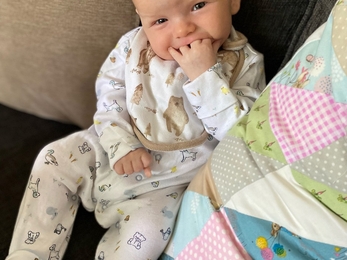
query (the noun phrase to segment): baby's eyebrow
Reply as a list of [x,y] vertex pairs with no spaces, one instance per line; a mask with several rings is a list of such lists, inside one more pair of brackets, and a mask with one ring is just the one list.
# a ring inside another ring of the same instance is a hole
[[164,19],[161,17],[156,15],[144,14],[146,15],[139,14],[140,17],[142,22],[146,21],[147,23],[150,22],[154,22],[160,19]]

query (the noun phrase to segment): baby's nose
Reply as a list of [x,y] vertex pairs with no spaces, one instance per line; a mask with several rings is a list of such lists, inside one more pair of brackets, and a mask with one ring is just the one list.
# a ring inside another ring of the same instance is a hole
[[176,21],[174,26],[173,35],[174,37],[178,38],[182,38],[193,32],[195,30],[195,26],[192,22],[185,20],[181,19],[183,20]]

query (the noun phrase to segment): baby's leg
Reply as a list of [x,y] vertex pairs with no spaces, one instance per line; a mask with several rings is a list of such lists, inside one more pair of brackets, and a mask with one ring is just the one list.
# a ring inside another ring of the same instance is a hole
[[158,259],[165,248],[171,236],[173,229],[175,220],[182,196],[186,186],[176,186],[149,192],[134,199],[123,202],[117,205],[116,209],[120,215],[120,221],[111,226],[102,239],[98,247],[95,259],[125,259],[129,260],[148,259]]
[[[47,145],[40,153],[37,158],[28,182],[18,215],[10,248],[8,259],[29,260],[38,259],[61,259],[65,251],[71,233],[74,220],[80,201],[79,195],[83,193],[84,198],[91,197],[92,184],[91,173],[89,166],[94,159],[93,165],[95,166],[95,157],[93,149],[93,138],[91,134],[86,131],[82,131]],[[92,209],[92,203],[83,203]]]

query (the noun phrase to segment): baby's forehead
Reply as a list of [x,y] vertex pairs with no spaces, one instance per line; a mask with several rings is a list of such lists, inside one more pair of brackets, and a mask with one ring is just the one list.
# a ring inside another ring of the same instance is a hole
[[134,4],[136,9],[146,8],[148,10],[152,10],[155,12],[156,9],[166,9],[169,11],[171,10],[166,8],[176,6],[181,6],[182,4],[186,4],[197,0],[132,0],[133,4]]

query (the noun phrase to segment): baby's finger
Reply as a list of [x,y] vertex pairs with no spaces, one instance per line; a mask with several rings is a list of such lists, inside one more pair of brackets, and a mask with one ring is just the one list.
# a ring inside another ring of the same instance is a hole
[[145,167],[143,170],[146,177],[148,177],[148,178],[152,176],[152,174],[150,168],[151,167]]
[[120,163],[115,163],[117,164],[114,164],[113,168],[114,170],[117,174],[122,175],[125,173],[123,167],[124,166]]
[[205,38],[207,39],[203,39],[202,38],[201,43],[206,44],[212,45],[212,42],[210,38]]
[[145,152],[147,153],[143,153],[141,156],[141,161],[143,168],[149,167],[151,165],[152,161],[152,157],[149,153]]
[[148,153],[144,153],[143,155],[142,153],[141,160],[143,168],[143,171],[146,177],[151,177],[152,175],[151,171],[150,166],[152,162],[152,156]]
[[132,161],[132,168],[133,172],[138,172],[142,171],[145,166],[144,166],[142,161],[140,160],[136,160]]
[[168,50],[170,54],[173,58],[173,59],[177,61],[177,59],[178,59],[182,56],[180,52],[175,49],[171,47],[169,47]]
[[123,164],[124,174],[127,174],[128,175],[133,173],[134,172],[131,164],[125,164],[124,166]]
[[181,55],[184,56],[189,50],[190,52],[191,46],[181,46],[179,49]]

